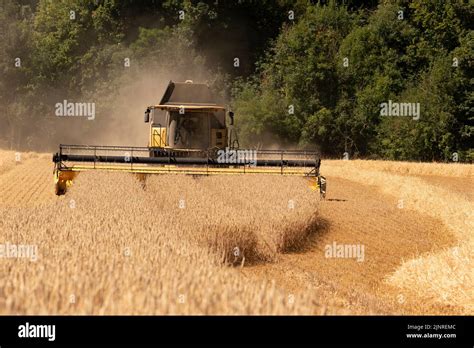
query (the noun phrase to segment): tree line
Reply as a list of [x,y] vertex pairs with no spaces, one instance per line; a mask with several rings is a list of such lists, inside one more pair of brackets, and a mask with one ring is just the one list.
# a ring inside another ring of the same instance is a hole
[[[432,161],[472,161],[474,157],[472,134],[474,128],[472,87],[474,52],[474,7],[467,1],[374,1],[244,0],[228,1],[62,0],[1,0],[0,8],[0,146],[25,149],[52,148],[71,125],[50,116],[52,106],[72,95],[101,101],[98,110],[104,115],[117,113],[115,99],[110,97],[124,85],[134,82],[135,72],[156,69],[185,74],[193,67],[193,77],[206,80],[234,111],[241,145],[252,147],[277,145],[298,148],[318,148],[326,156]],[[82,124],[83,132],[98,133],[97,124]],[[106,118],[96,122],[108,122]]]

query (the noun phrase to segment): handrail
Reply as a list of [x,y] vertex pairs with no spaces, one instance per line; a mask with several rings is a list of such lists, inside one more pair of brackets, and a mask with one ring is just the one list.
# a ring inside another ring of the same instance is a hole
[[[128,164],[133,171],[134,164],[161,165],[169,164],[178,165],[205,166],[208,172],[211,167],[224,165],[227,163],[220,163],[217,159],[217,154],[215,150],[183,149],[170,149],[164,148],[156,149],[153,157],[149,157],[151,148],[147,147],[119,146],[64,145],[61,143],[59,151],[53,158],[53,161],[58,164],[58,170],[72,168],[70,163],[79,162],[88,162],[93,163],[93,168],[99,167],[99,163]],[[256,167],[280,167],[280,174],[285,174],[286,170],[292,167],[298,167],[313,168],[307,175],[312,176],[319,175],[320,158],[317,152],[290,150],[258,150]],[[243,162],[229,163],[232,166],[243,166],[243,172],[246,173],[246,166],[250,167],[253,163],[247,152],[243,152]],[[124,151],[126,154],[130,153],[130,159],[123,155]]]

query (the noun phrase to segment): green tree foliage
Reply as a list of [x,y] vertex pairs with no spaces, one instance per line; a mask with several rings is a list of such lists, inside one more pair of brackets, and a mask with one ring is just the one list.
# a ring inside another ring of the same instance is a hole
[[[310,6],[298,22],[291,26],[285,26],[261,63],[258,75],[248,81],[239,81],[234,90],[234,107],[240,118],[239,126],[242,139],[250,145],[259,137],[252,136],[270,132],[283,141],[301,145],[308,144],[318,145],[325,154],[338,157],[347,151],[350,155],[403,160],[451,160],[455,152],[461,160],[472,160],[473,103],[472,81],[473,43],[472,29],[473,7],[463,2],[430,0],[421,2],[381,3],[376,9],[355,11],[334,1]],[[381,117],[381,104],[389,101],[420,104],[421,114],[418,120],[408,117]],[[287,109],[290,104],[295,106],[295,114],[288,114]]]
[[[472,137],[474,124],[472,83],[474,54],[474,7],[466,1],[427,1],[277,0],[202,1],[196,0],[57,0],[1,0],[0,5],[0,146],[42,149],[38,144],[48,144],[47,150],[54,148],[71,127],[79,126],[85,132],[91,131],[92,124],[63,122],[54,117],[54,103],[66,99],[101,101],[98,106],[102,115],[118,114],[115,97],[123,86],[132,85],[142,71],[171,71],[175,79],[186,79],[191,70],[199,80],[207,80],[234,109],[242,146],[279,144],[283,146],[319,147],[325,155],[340,157],[345,151],[354,156],[408,160],[451,160],[455,152],[461,160],[472,161],[474,155]],[[381,117],[380,104],[388,101],[420,103],[421,113],[419,120],[406,117]],[[133,63],[124,70],[124,59]],[[240,66],[234,66],[235,58],[239,58]]]
[[242,138],[251,140],[251,136],[246,134],[245,128],[258,131],[257,135],[267,131],[277,136],[278,141],[309,143],[316,135],[320,137],[330,137],[331,130],[326,127],[331,118],[330,114],[336,105],[338,98],[338,79],[336,73],[337,56],[339,44],[350,31],[352,24],[352,17],[345,8],[332,3],[327,6],[320,5],[307,7],[305,12],[297,23],[284,25],[281,33],[261,65],[259,73],[260,83],[252,81],[249,86],[240,84],[234,91],[236,112],[240,120],[239,124],[242,129]]

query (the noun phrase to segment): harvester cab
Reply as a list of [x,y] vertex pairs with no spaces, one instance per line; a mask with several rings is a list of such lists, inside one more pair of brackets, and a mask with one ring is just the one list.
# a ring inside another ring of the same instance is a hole
[[313,189],[319,191],[323,199],[326,192],[326,179],[320,175],[320,158],[318,153],[314,151],[286,150],[240,149],[236,135],[233,129],[234,114],[216,102],[209,86],[189,81],[178,83],[170,81],[163,96],[158,104],[149,106],[145,110],[144,121],[149,124],[149,138],[147,147],[72,145],[60,145],[59,152],[53,156],[56,194],[64,194],[79,172],[91,170],[122,171],[135,173],[141,180],[152,174],[180,174],[203,175],[240,174],[294,175],[308,178]]
[[204,84],[196,84],[189,80],[184,83],[177,83],[170,81],[164,94],[159,104],[147,107],[145,114],[145,122],[150,124],[150,134],[149,141],[150,155],[154,157],[158,156],[166,149],[172,149],[176,152],[194,150],[215,150],[233,147],[231,133],[226,124],[226,117],[233,117],[233,113],[226,113],[225,107],[217,104],[208,85]]

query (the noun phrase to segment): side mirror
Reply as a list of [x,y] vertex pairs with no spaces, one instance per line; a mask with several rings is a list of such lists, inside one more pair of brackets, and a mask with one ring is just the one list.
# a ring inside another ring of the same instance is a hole
[[149,115],[150,117],[150,110],[148,107],[146,111],[145,110],[144,118],[144,122],[147,123],[148,123],[150,119]]
[[234,112],[230,111],[229,111],[228,115],[229,114],[230,121],[230,125],[234,125]]

